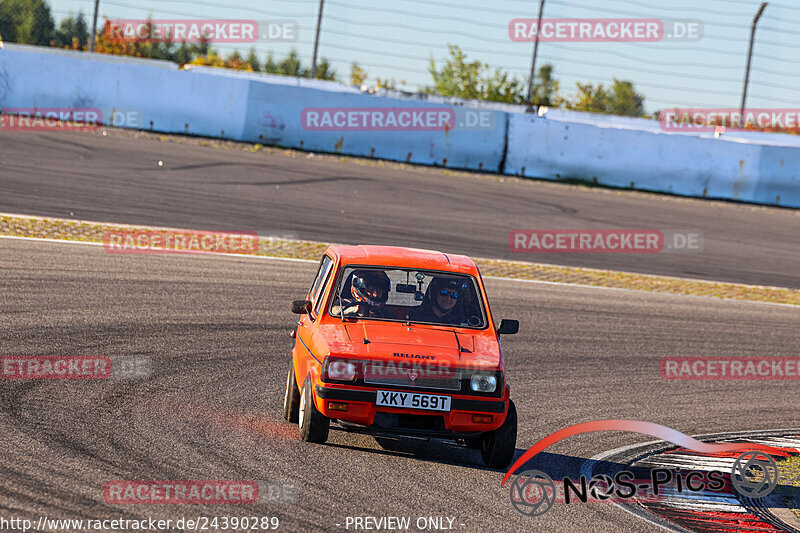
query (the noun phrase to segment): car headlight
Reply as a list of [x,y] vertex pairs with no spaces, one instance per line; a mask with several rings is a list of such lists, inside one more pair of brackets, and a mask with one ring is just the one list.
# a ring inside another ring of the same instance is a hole
[[493,374],[474,374],[471,379],[471,390],[477,392],[485,392],[489,393],[494,392],[497,386],[497,377]]
[[356,363],[341,359],[332,359],[327,361],[326,370],[325,374],[327,378],[335,380],[351,381],[356,378],[357,367]]

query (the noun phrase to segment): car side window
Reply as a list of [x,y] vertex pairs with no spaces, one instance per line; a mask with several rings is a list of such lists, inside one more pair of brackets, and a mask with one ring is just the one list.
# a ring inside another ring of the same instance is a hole
[[312,307],[317,307],[318,299],[324,284],[323,283],[331,269],[333,262],[329,256],[325,255],[321,261],[319,269],[316,277],[309,292],[308,298],[312,303]]
[[329,281],[333,274],[332,262],[331,260],[329,268],[328,266],[323,273],[322,280],[323,280],[320,286],[316,300],[313,303],[314,316],[317,316],[319,314],[321,305],[323,300],[323,295],[325,291],[325,287],[328,285]]

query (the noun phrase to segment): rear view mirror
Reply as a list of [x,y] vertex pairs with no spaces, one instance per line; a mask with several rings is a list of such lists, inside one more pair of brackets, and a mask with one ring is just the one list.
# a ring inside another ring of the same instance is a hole
[[512,319],[502,319],[499,326],[497,331],[499,335],[509,335],[518,333],[519,329],[519,321]]
[[291,304],[291,312],[295,314],[303,314],[310,313],[311,307],[311,302],[308,300],[294,300]]
[[412,294],[416,292],[416,286],[413,284],[409,284],[397,283],[396,287],[396,291],[400,293],[408,294]]

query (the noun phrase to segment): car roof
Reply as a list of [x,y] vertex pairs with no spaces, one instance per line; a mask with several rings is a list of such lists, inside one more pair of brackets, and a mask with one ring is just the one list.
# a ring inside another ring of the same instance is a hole
[[477,268],[473,260],[465,255],[447,254],[437,251],[403,247],[367,245],[334,245],[327,249],[334,257],[338,257],[343,265],[353,264],[360,265],[389,266],[457,272],[477,275]]

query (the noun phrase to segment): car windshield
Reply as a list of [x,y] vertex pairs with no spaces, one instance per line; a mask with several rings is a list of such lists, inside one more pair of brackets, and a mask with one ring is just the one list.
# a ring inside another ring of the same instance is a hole
[[486,316],[475,278],[473,276],[425,270],[373,267],[346,267],[339,279],[329,309],[330,315],[346,318],[399,321],[465,327],[480,329],[486,327]]

